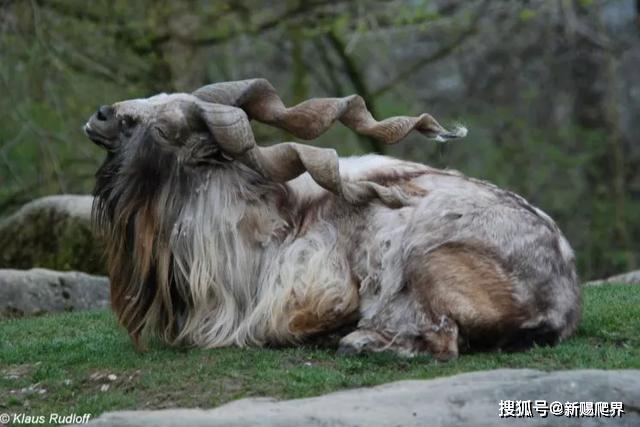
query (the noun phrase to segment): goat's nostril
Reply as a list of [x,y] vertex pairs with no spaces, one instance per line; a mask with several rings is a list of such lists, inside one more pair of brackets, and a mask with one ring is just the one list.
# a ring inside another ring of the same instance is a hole
[[112,107],[105,105],[104,105],[100,107],[99,108],[96,113],[96,118],[101,121],[105,121],[111,118],[113,111]]

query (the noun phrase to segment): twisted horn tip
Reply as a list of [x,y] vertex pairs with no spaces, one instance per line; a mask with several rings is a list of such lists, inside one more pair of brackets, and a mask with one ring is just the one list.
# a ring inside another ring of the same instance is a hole
[[468,130],[465,126],[461,125],[456,125],[452,130],[440,133],[437,134],[433,139],[438,142],[445,142],[449,140],[463,138],[468,135]]

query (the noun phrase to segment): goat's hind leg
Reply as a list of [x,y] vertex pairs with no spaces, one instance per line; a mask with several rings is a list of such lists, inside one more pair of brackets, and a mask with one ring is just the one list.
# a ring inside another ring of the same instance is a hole
[[428,354],[439,360],[449,360],[458,357],[458,325],[453,319],[442,312],[434,312],[426,309],[412,291],[404,285],[396,293],[379,296],[377,300],[369,299],[370,305],[361,308],[361,313],[366,313],[365,317],[361,318],[358,324],[358,329],[343,337],[339,346],[339,354],[347,355],[373,352],[390,351],[405,357]]

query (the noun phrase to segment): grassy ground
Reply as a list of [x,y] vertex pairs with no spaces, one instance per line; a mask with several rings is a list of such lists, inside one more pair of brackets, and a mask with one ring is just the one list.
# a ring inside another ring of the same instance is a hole
[[67,314],[0,322],[0,412],[39,414],[60,413],[91,413],[94,417],[107,410],[175,407],[213,407],[234,399],[250,396],[273,396],[281,398],[307,397],[345,388],[373,385],[395,380],[439,377],[463,372],[499,368],[534,368],[546,370],[589,368],[615,369],[640,367],[640,286],[609,286],[586,289],[583,322],[576,336],[554,348],[538,348],[519,354],[492,353],[463,356],[454,362],[440,363],[427,358],[403,359],[387,354],[350,358],[336,358],[332,351],[313,348],[182,350],[154,345],[146,355],[135,353],[126,335],[117,326],[111,314],[105,311]]

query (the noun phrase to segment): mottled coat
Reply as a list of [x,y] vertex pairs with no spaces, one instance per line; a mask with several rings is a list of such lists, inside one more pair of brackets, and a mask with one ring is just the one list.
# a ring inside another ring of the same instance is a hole
[[520,349],[535,344],[554,344],[574,332],[580,319],[581,291],[570,246],[550,217],[517,195],[455,172],[381,156],[338,159],[334,151],[285,142],[265,149],[256,145],[247,120],[254,119],[278,126],[304,138],[314,138],[337,119],[359,132],[392,144],[414,129],[438,140],[464,135],[463,131],[446,132],[431,116],[399,117],[376,122],[358,97],[316,99],[287,109],[264,79],[207,86],[192,94],[164,95],[102,107],[84,127],[90,138],[108,150],[107,158],[97,175],[94,212],[96,224],[108,238],[113,310],[139,346],[143,333],[156,334],[168,343],[212,347],[232,345],[290,344],[338,330],[345,334],[340,341],[341,352],[393,350],[406,355],[428,352],[441,359],[456,357],[459,351],[491,348]]

